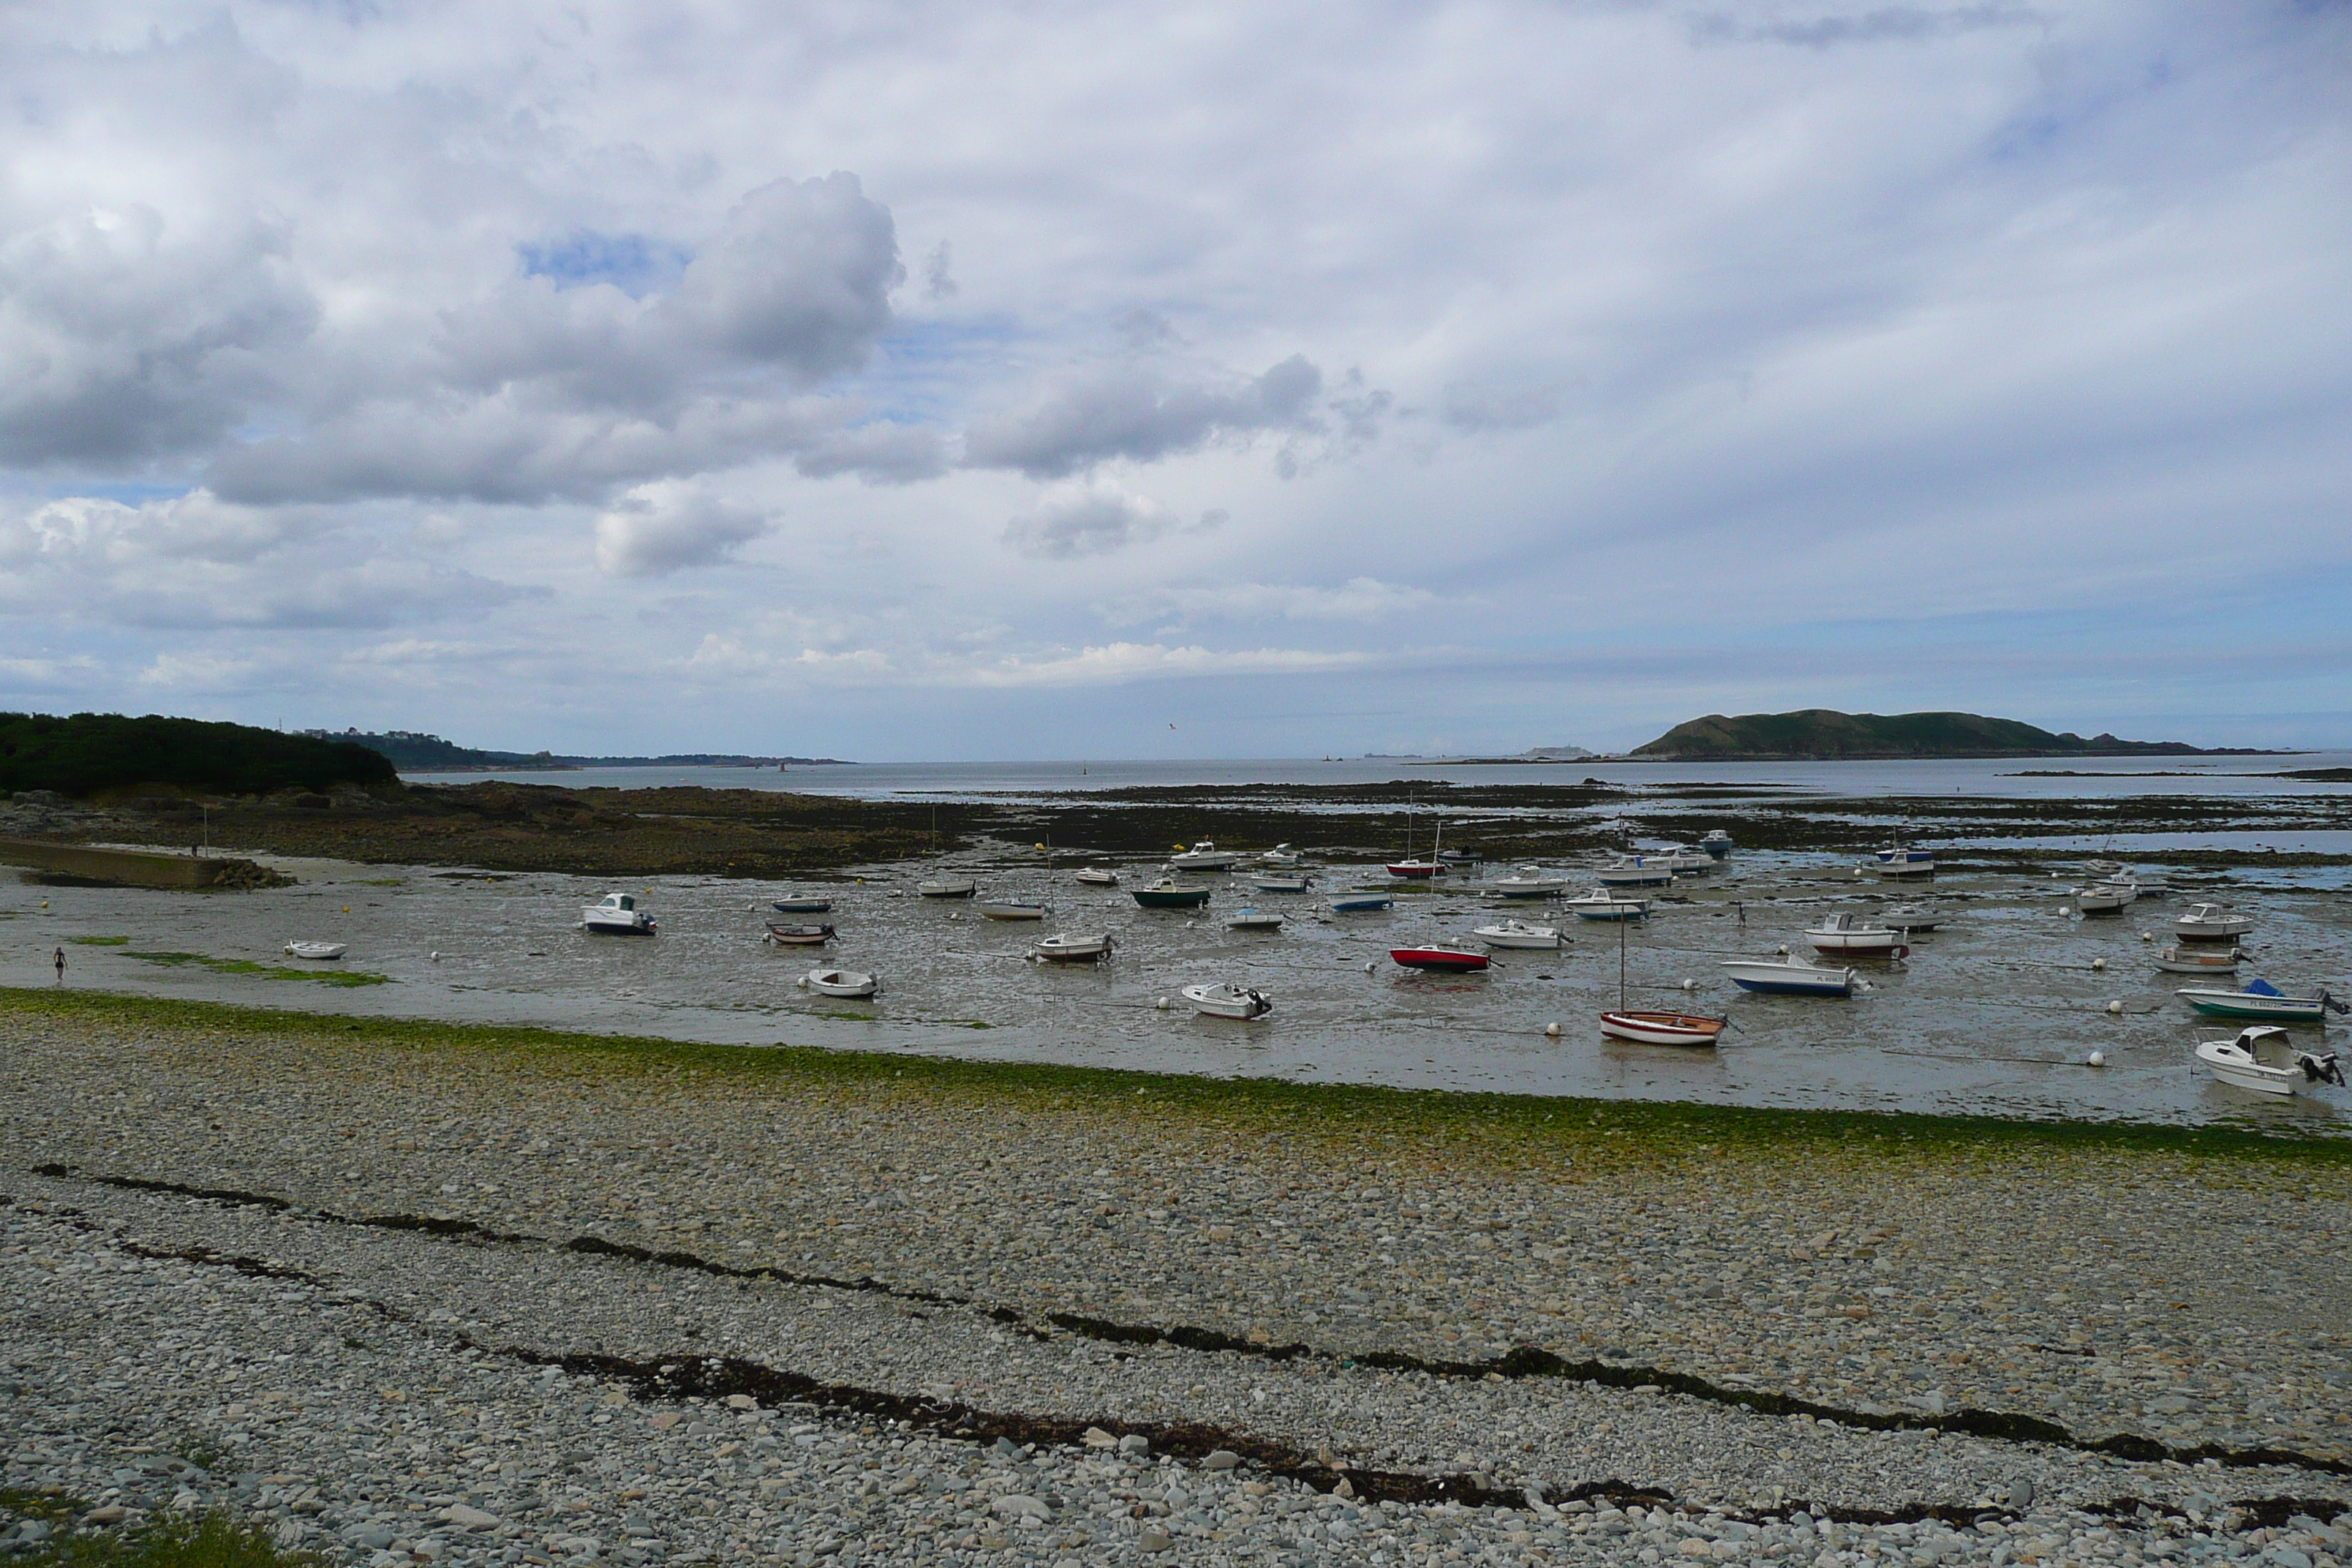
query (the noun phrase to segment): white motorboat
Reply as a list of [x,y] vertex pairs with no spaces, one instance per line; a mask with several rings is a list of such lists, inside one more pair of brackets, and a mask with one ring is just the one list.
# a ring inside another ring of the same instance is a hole
[[1202,1015],[1247,1021],[1260,1017],[1272,1010],[1273,1003],[1260,992],[1227,981],[1187,986],[1181,989],[1182,996]]
[[2327,1013],[2352,1013],[2352,1007],[2335,1000],[2326,987],[2310,996],[2289,996],[2265,980],[2256,978],[2241,990],[2234,991],[2191,987],[2177,989],[2175,994],[2201,1016],[2279,1022],[2325,1023]]
[[657,932],[657,923],[650,915],[637,909],[635,895],[615,892],[607,894],[599,903],[583,909],[582,926],[590,932],[600,934],[652,935]]
[[1673,868],[1659,857],[1637,854],[1624,854],[1601,867],[1595,873],[1598,880],[1605,887],[1646,886],[1664,886],[1671,883],[1675,875]]
[[2158,952],[2155,963],[2159,972],[2175,973],[2233,975],[2245,956],[2243,951],[2235,947],[2199,947],[2174,943]]
[[1890,842],[1888,847],[1874,852],[1874,857],[1862,862],[1863,868],[1884,877],[1932,876],[1937,872],[1934,851],[1909,846],[1899,838]]
[[803,986],[820,994],[845,998],[871,998],[880,990],[880,980],[874,973],[841,969],[821,969],[810,972],[801,982]]
[[2217,903],[2197,903],[2186,913],[2177,918],[2174,923],[2175,934],[2180,941],[2189,942],[2234,942],[2252,931],[2252,921],[2250,916],[2235,913]]
[[1143,888],[1130,890],[1130,896],[1139,907],[1150,909],[1203,908],[1210,901],[1211,892],[1206,884],[1191,884],[1181,881],[1171,874],[1163,873],[1159,879]]
[[1495,879],[1487,885],[1490,892],[1506,899],[1532,899],[1562,897],[1570,884],[1565,875],[1549,872],[1538,866],[1530,864],[1518,867],[1510,874]]
[[1561,908],[1573,911],[1579,918],[1590,921],[1646,920],[1651,901],[1643,898],[1619,895],[1601,888],[1596,888],[1581,897],[1562,900]]
[[1901,933],[1887,927],[1863,923],[1855,915],[1843,912],[1830,915],[1820,925],[1807,928],[1802,934],[1818,953],[1848,957],[1906,957],[1909,950],[1901,941]]
[[1310,879],[1303,872],[1265,871],[1252,874],[1248,879],[1254,889],[1260,892],[1281,893],[1304,893],[1310,888]]
[[1228,929],[1239,931],[1269,931],[1281,929],[1285,917],[1278,912],[1259,910],[1254,908],[1244,908],[1235,911],[1226,919],[1225,923]]
[[793,892],[772,902],[772,908],[779,913],[824,913],[831,911],[834,900],[830,896],[805,892]]
[[1039,961],[1065,963],[1097,963],[1108,957],[1116,946],[1112,936],[1107,932],[1094,935],[1077,935],[1059,933],[1041,938],[1031,948],[1029,956]]
[[976,880],[969,878],[943,878],[921,881],[917,884],[917,891],[922,898],[941,900],[971,899],[978,893]]
[[2138,895],[2137,888],[2127,882],[2104,881],[2074,888],[2072,897],[2077,911],[2084,915],[2117,913],[2136,901]]
[[281,950],[285,954],[306,960],[329,961],[343,958],[348,950],[348,944],[341,943],[299,940],[287,942]]
[[1698,847],[1712,858],[1720,860],[1727,858],[1734,845],[1726,829],[1715,828],[1703,835]]
[[1239,852],[1219,850],[1213,842],[1204,840],[1193,844],[1189,850],[1173,856],[1169,863],[1180,870],[1228,870],[1243,858]]
[[1712,871],[1717,867],[1715,858],[1694,846],[1681,846],[1661,852],[1645,853],[1643,858],[1657,860],[1667,865],[1676,875]]
[[1730,979],[1743,990],[1766,994],[1851,996],[1856,983],[1856,972],[1850,967],[1824,967],[1799,962],[1772,960],[1725,960],[1720,966]]
[[1304,855],[1288,843],[1278,843],[1273,849],[1262,852],[1256,858],[1257,863],[1263,866],[1278,868],[1297,866],[1303,863]]
[[2324,1083],[2344,1084],[2346,1080],[2336,1052],[2303,1048],[2282,1028],[2272,1025],[2247,1027],[2232,1039],[2200,1042],[2195,1048],[2195,1058],[2210,1068],[2217,1079],[2237,1088],[2280,1096],[2290,1096],[2307,1087]]
[[1052,906],[1042,902],[1000,900],[990,900],[978,902],[977,910],[986,919],[1000,921],[1041,921],[1052,912]]
[[1536,950],[1559,950],[1562,943],[1561,935],[1556,928],[1535,924],[1514,919],[1506,919],[1494,924],[1475,928],[1473,934],[1491,949]]
[[1116,887],[1119,885],[1119,879],[1116,871],[1107,868],[1088,867],[1078,870],[1075,875],[1075,879],[1079,883],[1091,886]]

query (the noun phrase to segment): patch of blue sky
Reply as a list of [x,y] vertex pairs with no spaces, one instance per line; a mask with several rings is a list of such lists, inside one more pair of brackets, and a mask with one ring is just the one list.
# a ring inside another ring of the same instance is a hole
[[692,250],[677,243],[639,234],[607,234],[578,229],[562,238],[520,245],[516,251],[525,275],[549,277],[560,289],[607,282],[635,299],[673,287],[692,258]]
[[152,501],[175,500],[191,493],[194,487],[185,482],[83,481],[55,481],[45,488],[49,499],[85,498],[105,499],[133,508]]
[[963,394],[976,375],[996,374],[1003,366],[1006,347],[1026,334],[1010,316],[992,315],[952,321],[921,321],[907,322],[880,341],[876,356],[865,371],[850,382],[848,388],[866,398],[877,417],[902,424],[951,424],[964,401]]

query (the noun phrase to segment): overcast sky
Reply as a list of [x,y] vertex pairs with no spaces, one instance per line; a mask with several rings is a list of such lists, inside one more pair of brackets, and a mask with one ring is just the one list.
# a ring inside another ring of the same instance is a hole
[[0,10],[0,707],[173,712],[281,725],[425,729],[472,744],[566,751],[736,750],[893,759],[1295,755],[1629,745],[1705,711],[1965,708],[2074,730],[2223,743],[2352,745],[2352,8],[2323,0],[2015,4],[1233,3],[197,3],[31,2]]

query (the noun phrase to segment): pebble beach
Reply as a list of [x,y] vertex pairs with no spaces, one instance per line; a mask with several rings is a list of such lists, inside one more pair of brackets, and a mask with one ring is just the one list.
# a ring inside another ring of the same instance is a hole
[[2156,1137],[1449,1096],[657,1044],[7,993],[0,1415],[9,1547],[68,1528],[121,1528],[160,1510],[226,1508],[330,1560],[393,1568],[418,1563],[1793,1562],[2344,1561],[2352,1550],[2352,1284],[2339,1151],[2185,1132]]

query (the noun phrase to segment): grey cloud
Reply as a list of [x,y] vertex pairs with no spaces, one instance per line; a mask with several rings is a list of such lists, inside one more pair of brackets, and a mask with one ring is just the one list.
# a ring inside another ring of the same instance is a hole
[[1551,387],[1503,387],[1456,383],[1445,388],[1441,416],[1449,426],[1467,434],[1523,429],[1548,423],[1559,416],[1563,403],[1559,390]]
[[1804,21],[1752,22],[1729,13],[1704,13],[1689,19],[1694,42],[1759,41],[1822,48],[1846,44],[1922,41],[1995,28],[2042,25],[2046,18],[2032,9],[1999,4],[1980,4],[1938,9],[1908,5],[1886,6],[1855,14],[1824,16]]
[[32,468],[70,463],[131,463],[194,449],[224,438],[268,388],[266,359],[308,337],[317,321],[317,304],[291,270],[285,226],[251,218],[206,232],[175,233],[153,209],[135,205],[23,226],[0,237],[0,461]]
[[1160,536],[1175,525],[1174,517],[1154,503],[1110,484],[1066,488],[1044,499],[1034,512],[1008,523],[1003,537],[1006,544],[1032,557],[1064,560],[1110,553]]
[[1321,372],[1302,355],[1293,355],[1255,378],[1226,390],[1178,382],[1146,367],[1126,363],[1098,365],[1070,375],[1019,413],[974,424],[965,434],[965,462],[973,468],[1013,468],[1036,479],[1061,479],[1116,458],[1145,462],[1195,450],[1219,437],[1244,437],[1264,431],[1304,432],[1316,427],[1315,400],[1322,386]]
[[637,488],[596,521],[596,556],[599,568],[609,575],[639,577],[663,575],[690,567],[714,564],[770,529],[772,521],[761,512],[706,493],[693,486],[665,482]]
[[838,430],[814,440],[794,458],[795,467],[803,476],[820,479],[852,473],[872,483],[909,483],[939,478],[948,468],[944,443],[936,432],[884,421]]
[[943,300],[955,298],[961,290],[950,274],[951,248],[949,241],[941,239],[926,259],[926,297],[934,300]]

